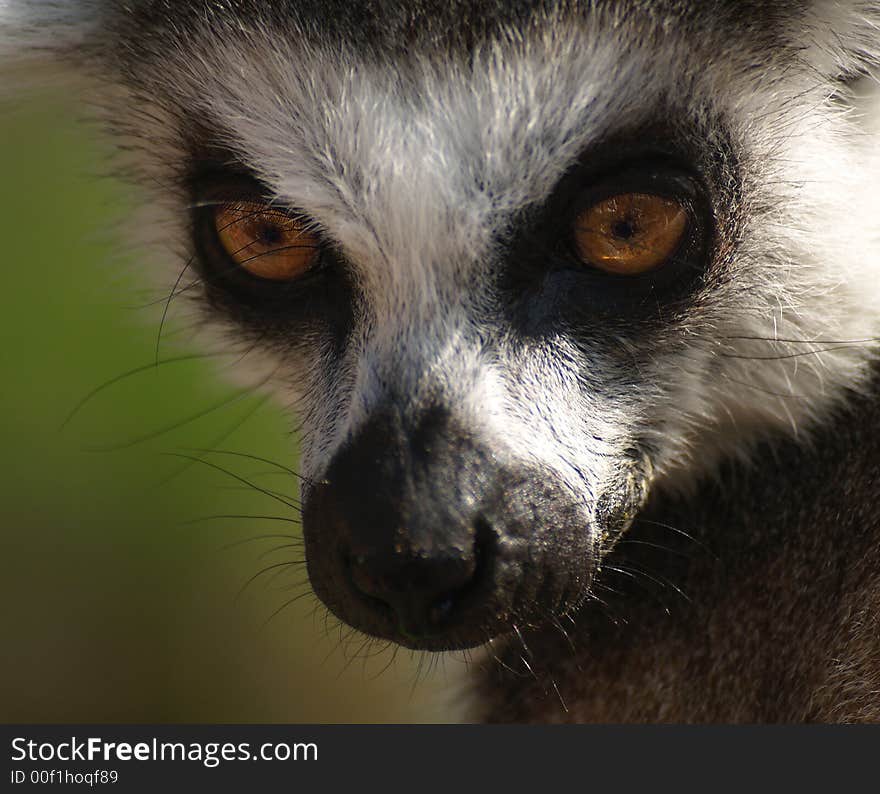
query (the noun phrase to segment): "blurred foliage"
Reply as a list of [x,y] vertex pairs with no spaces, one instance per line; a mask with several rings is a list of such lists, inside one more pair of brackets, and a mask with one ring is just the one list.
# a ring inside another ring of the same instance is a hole
[[[116,227],[127,209],[125,187],[100,175],[107,160],[93,134],[73,120],[73,109],[58,98],[42,97],[22,105],[0,104],[0,229],[3,293],[0,332],[3,381],[0,402],[0,721],[155,722],[310,722],[419,721],[430,718],[433,685],[418,669],[426,661],[401,651],[390,668],[391,648],[365,661],[365,639],[337,626],[307,588],[302,558],[294,509],[243,484],[237,477],[293,497],[297,482],[281,466],[296,466],[286,419],[263,398],[241,394],[221,383],[206,360],[192,357],[155,366],[156,320],[136,307],[143,289],[134,255],[125,256]],[[170,329],[161,360],[187,355]],[[212,448],[258,455],[280,465],[217,452],[192,452]],[[221,518],[211,516],[273,516],[284,520]],[[174,456],[182,452],[206,463]]]

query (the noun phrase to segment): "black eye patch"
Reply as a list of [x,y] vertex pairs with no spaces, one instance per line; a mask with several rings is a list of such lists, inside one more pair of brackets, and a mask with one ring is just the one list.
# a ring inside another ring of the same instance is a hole
[[188,183],[192,253],[180,281],[189,283],[192,292],[203,294],[212,310],[257,333],[269,343],[300,344],[317,332],[328,332],[336,339],[344,338],[351,326],[353,297],[349,276],[334,245],[302,210],[279,203],[265,185],[231,156],[220,155],[212,148],[210,156],[195,157]]
[[725,277],[724,254],[737,234],[738,176],[732,146],[720,131],[711,136],[701,130],[674,133],[661,127],[644,129],[625,138],[612,140],[586,150],[544,202],[529,208],[511,222],[508,236],[499,243],[505,254],[498,271],[499,294],[517,329],[527,336],[554,334],[561,330],[593,336],[623,335],[629,337],[655,334],[669,328],[669,322],[711,295],[713,285]]

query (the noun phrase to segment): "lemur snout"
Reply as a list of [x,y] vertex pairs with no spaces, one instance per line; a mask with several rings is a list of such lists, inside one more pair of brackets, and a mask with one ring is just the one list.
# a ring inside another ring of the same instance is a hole
[[469,602],[477,600],[492,587],[485,559],[491,552],[489,544],[477,537],[469,538],[468,526],[444,526],[436,529],[443,542],[413,546],[408,540],[411,536],[430,537],[430,527],[420,528],[411,521],[399,529],[399,541],[379,546],[362,540],[370,531],[370,527],[362,523],[344,528],[351,539],[351,551],[345,562],[352,587],[377,609],[391,611],[401,633],[414,639],[440,633],[470,606]]
[[[528,621],[535,609],[552,610],[581,591],[589,577],[589,549],[587,524],[561,492],[525,466],[500,462],[443,408],[431,408],[409,421],[393,408],[375,414],[335,456],[321,483],[306,491],[303,525],[310,578],[317,594],[338,617],[367,633],[418,648],[436,650],[475,646],[510,630],[519,621]],[[567,570],[568,560],[576,561],[576,571]],[[552,539],[542,528],[555,527]]]
[[320,596],[349,622],[368,632],[394,638],[421,647],[438,642],[449,631],[461,632],[463,623],[484,623],[492,618],[493,563],[497,547],[491,523],[481,511],[491,507],[492,495],[484,492],[493,482],[490,461],[441,407],[425,411],[417,422],[406,422],[395,409],[378,412],[335,457],[322,484],[309,495],[304,519],[310,573]]

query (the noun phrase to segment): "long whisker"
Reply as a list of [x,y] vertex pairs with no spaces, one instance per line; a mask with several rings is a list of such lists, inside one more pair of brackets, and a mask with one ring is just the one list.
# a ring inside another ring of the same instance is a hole
[[311,590],[308,590],[286,601],[269,616],[263,625],[266,626],[278,615],[284,610],[293,604],[311,595]]
[[[209,446],[213,447],[222,443],[238,430],[258,412],[269,400],[268,396],[264,396],[255,402],[255,404],[248,409],[243,416],[216,438],[214,443]],[[185,462],[167,477],[159,483],[158,487],[166,485],[189,470],[194,464],[190,462]]]
[[194,260],[194,256],[188,259],[185,265],[179,274],[165,303],[159,325],[155,347],[155,361],[158,365],[162,334],[166,321],[170,306],[175,296],[175,293],[184,275],[188,271]]
[[604,570],[618,573],[629,578],[639,586],[641,590],[647,593],[660,608],[670,617],[672,613],[669,607],[657,594],[653,589],[648,587],[640,580],[635,571],[622,567],[610,565],[605,565]]
[[710,547],[694,536],[681,529],[669,524],[645,518],[639,517],[638,523],[659,527],[667,530],[676,534],[700,547],[712,557],[716,561],[720,562],[720,558],[714,553]]
[[216,352],[214,353],[190,354],[173,357],[134,368],[118,375],[95,388],[83,397],[70,412],[59,429],[63,430],[94,397],[116,384],[128,378],[156,368],[158,366],[237,355],[233,352]]
[[300,479],[310,484],[314,482],[290,467],[273,460],[263,457],[238,451],[219,449],[212,449],[208,450],[195,448],[188,450],[192,452],[211,454],[219,454],[240,457],[268,464],[284,472]]
[[734,340],[755,341],[775,343],[794,344],[831,345],[848,345],[867,344],[876,342],[880,342],[880,337],[844,340],[812,339],[813,340],[788,338],[780,337],[769,337],[738,335],[721,336],[721,338],[728,340]]
[[770,361],[785,360],[799,358],[853,348],[859,346],[856,344],[844,343],[814,350],[768,356],[752,355],[728,353],[718,353],[718,355],[725,358],[761,361]]
[[236,480],[242,484],[279,502],[294,510],[301,510],[300,506],[287,500],[286,498],[253,483],[237,474],[206,460],[181,453],[165,453],[166,455],[178,457],[184,459],[191,460],[218,471]]
[[302,561],[289,561],[272,564],[259,571],[248,579],[236,595],[234,600],[238,602],[249,586],[262,576],[272,571],[275,571],[281,568],[285,568],[296,567],[302,565]]
[[[219,514],[217,515],[206,516],[185,521],[182,525],[193,525],[207,522],[217,520],[227,519],[232,520],[257,520],[276,521],[296,524],[300,523],[298,519],[285,517],[262,515],[234,514]],[[262,536],[265,537],[289,537],[287,536]]]
[[252,389],[246,389],[222,400],[175,423],[161,427],[157,430],[114,444],[87,446],[84,450],[90,452],[110,452],[129,448],[165,435],[224,408],[239,402],[253,394]]
[[297,548],[302,548],[304,544],[300,541],[295,541],[275,546],[263,552],[259,555],[258,559],[262,560],[271,555],[279,551],[289,549]]
[[293,535],[277,534],[265,534],[248,538],[225,545],[221,548],[225,551],[234,549],[254,542],[271,539],[296,540],[297,536]]

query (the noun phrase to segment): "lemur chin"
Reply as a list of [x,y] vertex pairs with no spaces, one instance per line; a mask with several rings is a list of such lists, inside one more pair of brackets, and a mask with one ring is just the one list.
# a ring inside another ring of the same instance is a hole
[[336,616],[369,635],[430,652],[484,646],[500,662],[481,678],[475,715],[494,720],[880,720],[880,476],[880,393],[875,365],[880,335],[880,249],[872,69],[878,65],[880,2],[669,0],[474,2],[439,0],[161,2],[9,0],[0,4],[0,58],[19,89],[26,74],[72,82],[118,144],[118,164],[147,199],[132,225],[151,231],[165,284],[193,283],[170,308],[198,321],[197,345],[243,352],[235,377],[276,393],[301,422],[302,519],[309,575],[316,594]]

